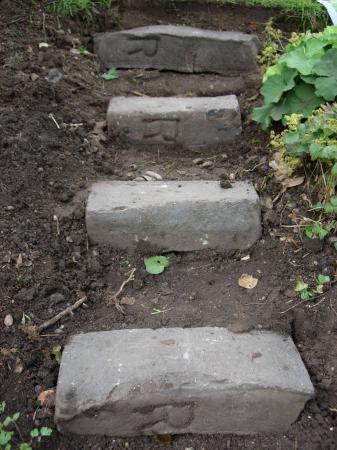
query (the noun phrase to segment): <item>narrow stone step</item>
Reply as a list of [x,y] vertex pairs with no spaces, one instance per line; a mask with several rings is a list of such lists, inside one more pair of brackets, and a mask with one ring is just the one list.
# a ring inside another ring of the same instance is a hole
[[221,251],[250,248],[260,237],[261,230],[260,207],[259,197],[252,185],[244,182],[235,183],[232,188],[222,189],[218,181],[199,181],[129,181],[102,181],[94,184],[89,195],[86,211],[86,224],[89,237],[93,243],[106,243],[118,249],[156,251],[191,251],[209,248]]
[[291,423],[295,421],[308,399],[312,397],[314,392],[312,384],[298,352],[291,339],[270,332],[258,331],[242,334],[234,334],[223,328],[163,328],[155,330],[145,329],[121,330],[83,334],[73,337],[63,352],[57,388],[55,420],[60,432],[120,436],[192,433],[229,433],[244,434],[251,433],[286,432]]
[[117,135],[123,140],[131,143],[149,146],[161,144],[169,146],[178,145],[184,148],[200,150],[211,146],[233,142],[241,132],[241,118],[239,105],[235,95],[228,96],[187,98],[181,97],[113,97],[110,102],[107,115],[108,133]]
[[110,32],[99,34],[94,37],[94,48],[104,68],[137,68],[165,70],[192,73],[211,72],[225,75],[238,74],[242,72],[258,72],[256,57],[260,48],[260,44],[256,35],[234,32],[220,32],[189,27],[165,25],[149,26],[116,32]]

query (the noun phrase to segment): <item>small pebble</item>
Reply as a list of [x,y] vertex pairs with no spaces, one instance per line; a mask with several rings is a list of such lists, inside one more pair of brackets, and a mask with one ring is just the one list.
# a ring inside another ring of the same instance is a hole
[[153,178],[154,179],[159,181],[163,179],[162,176],[155,172],[151,171],[147,171],[145,174],[145,175]]
[[144,178],[140,176],[139,176],[133,179],[135,180],[132,181],[144,181]]
[[11,314],[7,314],[5,317],[4,321],[4,325],[7,327],[11,327],[13,324],[13,316]]
[[229,175],[229,179],[231,180],[235,180],[235,175],[236,174],[232,173]]
[[203,168],[209,169],[213,167],[213,162],[209,161],[204,162],[201,166]]
[[203,159],[201,158],[197,158],[193,160],[193,164],[198,165],[202,164],[203,163]]

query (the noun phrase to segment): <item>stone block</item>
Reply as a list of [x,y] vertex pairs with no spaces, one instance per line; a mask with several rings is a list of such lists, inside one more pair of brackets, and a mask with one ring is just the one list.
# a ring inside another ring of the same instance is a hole
[[110,102],[107,115],[107,122],[109,133],[117,135],[124,141],[145,146],[178,146],[185,148],[199,150],[220,144],[233,142],[241,132],[241,118],[239,105],[235,95],[228,96],[187,98],[181,97],[113,97]]
[[256,58],[260,48],[260,44],[256,35],[229,31],[214,31],[189,27],[166,25],[149,26],[115,32],[100,33],[94,37],[94,51],[98,56],[104,68],[137,68],[167,70],[180,72],[195,73],[208,72],[226,75],[259,71]]
[[120,330],[82,334],[73,337],[63,352],[57,387],[55,419],[58,428],[61,432],[88,435],[132,436],[139,435],[194,433],[228,433],[243,434],[276,432],[284,433],[297,418],[306,403],[314,394],[312,384],[298,352],[291,338],[278,335],[271,332],[258,331],[242,334],[234,334],[223,328],[204,327],[187,329],[175,328]]
[[252,185],[244,182],[235,183],[232,188],[222,189],[218,181],[105,181],[95,183],[91,188],[86,209],[86,224],[89,237],[92,242],[108,244],[116,248],[130,250],[144,249],[148,251],[191,251],[209,248],[221,251],[237,249],[247,249],[257,241],[261,232],[260,204],[258,195]]

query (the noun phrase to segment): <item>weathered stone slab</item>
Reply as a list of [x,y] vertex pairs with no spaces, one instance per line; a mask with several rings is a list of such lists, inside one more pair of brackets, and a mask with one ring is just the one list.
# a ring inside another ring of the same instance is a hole
[[99,34],[94,37],[94,49],[104,67],[157,69],[191,73],[211,72],[226,75],[244,72],[258,72],[258,66],[256,58],[260,47],[260,43],[256,35],[234,32],[220,32],[189,27],[165,25],[150,26],[115,32],[111,32]]
[[244,334],[234,334],[223,328],[162,328],[156,330],[142,329],[90,333],[74,336],[63,352],[57,388],[55,420],[59,430],[66,433],[130,436],[142,434],[213,433],[232,433],[241,434],[252,433],[285,432],[296,419],[306,403],[314,394],[313,387],[299,354],[291,339],[269,332],[257,331]]
[[121,139],[135,144],[150,145],[180,146],[184,148],[195,149],[201,149],[224,143],[233,142],[241,132],[241,122],[240,109],[236,96],[230,96],[185,98],[181,97],[113,97],[110,102],[107,115],[107,121],[109,133],[118,135]]
[[217,181],[200,181],[105,181],[96,183],[92,186],[86,209],[86,223],[88,235],[92,242],[109,244],[116,248],[132,250],[139,248],[154,251],[191,251],[209,248],[221,251],[236,249],[246,249],[255,243],[260,236],[261,231],[259,198],[252,185],[242,182],[235,183],[231,189],[222,189]]

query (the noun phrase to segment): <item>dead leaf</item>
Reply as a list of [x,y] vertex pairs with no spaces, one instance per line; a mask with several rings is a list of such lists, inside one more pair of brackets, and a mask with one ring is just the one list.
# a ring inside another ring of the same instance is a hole
[[251,289],[255,288],[258,282],[258,279],[255,278],[251,275],[247,274],[243,274],[239,279],[238,282],[239,286],[246,289]]
[[268,194],[264,193],[263,193],[261,197],[261,201],[264,207],[268,209],[273,209],[273,203],[272,199]]
[[11,327],[13,324],[13,316],[11,314],[7,314],[5,317],[4,321],[4,325],[7,327]]
[[250,260],[250,255],[248,255],[241,257],[240,261],[241,260],[242,261],[246,261]]
[[121,298],[120,303],[124,305],[134,305],[136,303],[136,299],[133,297],[131,297],[125,296]]
[[282,186],[284,191],[292,187],[294,187],[300,185],[304,182],[304,177],[296,177],[292,178],[287,178],[282,181]]
[[22,265],[23,261],[22,255],[21,252],[18,256],[17,260],[16,261],[16,266],[14,267],[18,268]]
[[23,325],[19,327],[28,337],[29,339],[36,340],[40,339],[38,326],[32,325]]
[[281,181],[287,178],[291,175],[289,167],[286,165],[282,158],[282,155],[278,152],[276,152],[273,156],[274,159],[269,162],[269,166],[274,170],[274,174],[275,178],[279,181]]
[[162,435],[156,434],[155,437],[156,441],[163,445],[167,446],[170,445],[171,447],[173,439],[172,436],[173,435],[167,434],[160,434]]
[[43,391],[39,394],[37,399],[41,406],[43,406],[47,408],[53,408],[55,405],[55,400],[56,394],[54,389],[50,389]]
[[106,127],[106,122],[105,120],[103,121],[99,121],[95,123],[95,125],[94,129],[92,133],[95,134],[99,134],[103,132],[103,131]]
[[24,368],[22,361],[21,362],[20,358],[17,358],[16,360],[14,372],[18,374],[21,374],[23,372]]

